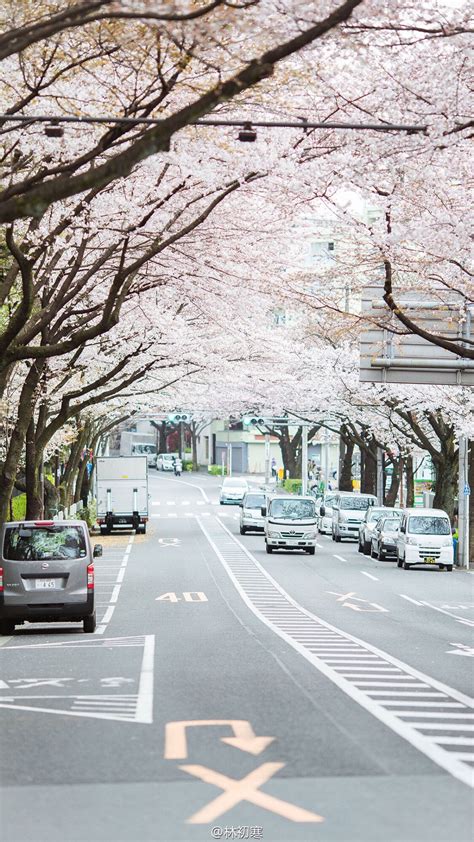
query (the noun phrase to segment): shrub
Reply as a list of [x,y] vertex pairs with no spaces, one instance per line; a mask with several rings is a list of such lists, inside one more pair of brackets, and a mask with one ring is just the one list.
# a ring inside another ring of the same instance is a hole
[[[222,474],[222,466],[218,465],[208,465],[208,473],[215,476],[221,476]],[[227,471],[226,467],[224,467],[224,475],[226,475]]]
[[78,508],[76,515],[77,519],[84,520],[87,524],[90,531],[95,525],[97,513],[96,502],[97,501],[93,500],[85,507]]
[[[194,464],[190,461],[183,463],[183,470],[188,472],[192,472],[194,470],[193,465]],[[197,471],[199,469],[198,467]]]
[[286,479],[283,484],[284,489],[290,493],[295,494],[301,494],[302,487],[302,483],[301,479]]
[[[24,520],[26,515],[26,494],[22,493],[12,498],[12,505],[13,521],[17,521]],[[10,521],[10,515],[9,518]]]

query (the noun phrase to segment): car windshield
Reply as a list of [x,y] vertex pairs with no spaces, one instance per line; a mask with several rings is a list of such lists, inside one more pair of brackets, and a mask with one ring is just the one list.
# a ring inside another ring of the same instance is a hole
[[156,446],[152,444],[136,444],[132,447],[135,453],[150,454],[156,454]]
[[335,497],[335,495],[325,497],[323,505],[327,507],[331,507],[334,501]]
[[259,509],[263,506],[265,506],[265,495],[254,494],[250,494],[245,497],[244,504],[245,508],[254,509]]
[[313,502],[308,500],[299,500],[277,499],[272,500],[270,508],[270,513],[272,517],[279,517],[294,520],[315,517],[315,506]]
[[379,528],[384,531],[389,532],[397,532],[400,524],[400,518],[386,518],[388,519],[383,519],[379,521]]
[[369,505],[369,498],[356,496],[358,497],[341,497],[339,503],[340,509],[361,510],[366,510]]
[[11,560],[41,560],[64,559],[78,559],[86,556],[86,546],[84,532],[81,526],[54,525],[48,526],[33,526],[22,525],[6,529],[3,552],[5,558]]
[[408,533],[419,534],[448,535],[451,533],[449,520],[447,518],[432,516],[423,516],[414,516],[409,518]]
[[382,510],[380,509],[374,509],[372,508],[368,513],[367,518],[367,522],[370,522],[379,520]]

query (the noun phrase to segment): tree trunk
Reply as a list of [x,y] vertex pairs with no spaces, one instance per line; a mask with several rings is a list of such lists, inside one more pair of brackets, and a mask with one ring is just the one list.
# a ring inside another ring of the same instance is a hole
[[301,450],[299,447],[301,440],[301,431],[299,430],[291,440],[288,428],[284,428],[278,436],[279,440],[285,474],[285,480],[288,472],[289,478],[301,478]]
[[361,449],[361,493],[376,494],[377,463],[376,458],[368,449]]
[[404,469],[405,471],[406,489],[406,493],[405,506],[409,508],[414,506],[415,499],[414,488],[414,477],[413,458],[412,456],[408,456],[405,461]]
[[197,446],[197,430],[196,423],[192,422],[190,427],[191,433],[192,462],[193,471],[198,471],[199,465],[198,467]]
[[341,452],[339,486],[339,490],[351,492],[353,490],[352,481],[352,463],[354,447],[355,446],[353,441],[341,435]]
[[36,447],[36,428],[33,416],[27,430],[25,445],[25,473],[26,495],[26,520],[36,520],[42,518],[43,514],[43,490],[41,480],[41,470],[42,466],[41,462],[38,458]]
[[392,481],[389,489],[385,495],[385,505],[391,507],[396,505],[396,503],[400,485],[400,467],[401,459],[392,459],[391,461],[393,466]]
[[455,511],[455,499],[458,493],[458,450],[449,455],[445,453],[441,458],[434,460],[436,471],[436,478],[435,495],[433,503],[434,508],[439,508],[447,512],[452,521]]
[[11,436],[9,445],[0,475],[0,524],[7,520],[9,511],[9,504],[15,481],[19,462],[30,422],[34,412],[35,402],[35,391],[38,385],[44,363],[39,361],[31,365],[23,385],[20,396],[16,423]]

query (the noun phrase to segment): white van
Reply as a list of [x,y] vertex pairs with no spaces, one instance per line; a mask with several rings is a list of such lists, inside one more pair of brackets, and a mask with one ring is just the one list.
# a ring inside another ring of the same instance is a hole
[[375,495],[362,493],[338,492],[332,504],[332,539],[338,543],[344,538],[358,539],[360,526],[365,517],[368,508],[372,506],[376,506],[378,501]]
[[410,508],[403,511],[397,539],[396,553],[398,566],[408,570],[413,564],[425,564],[436,565],[441,569],[452,570],[454,557],[452,533],[450,521],[447,513],[442,510],[425,508]]

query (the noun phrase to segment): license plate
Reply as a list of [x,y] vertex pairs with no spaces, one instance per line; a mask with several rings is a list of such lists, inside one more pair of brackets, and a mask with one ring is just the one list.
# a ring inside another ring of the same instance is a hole
[[437,559],[436,559],[433,557],[427,557],[424,559],[425,563],[432,564],[433,564],[437,563]]
[[119,520],[118,518],[118,523],[121,524],[126,524],[127,522],[128,521],[124,518],[120,518]]
[[56,583],[55,579],[36,579],[36,589],[55,589],[56,587]]

